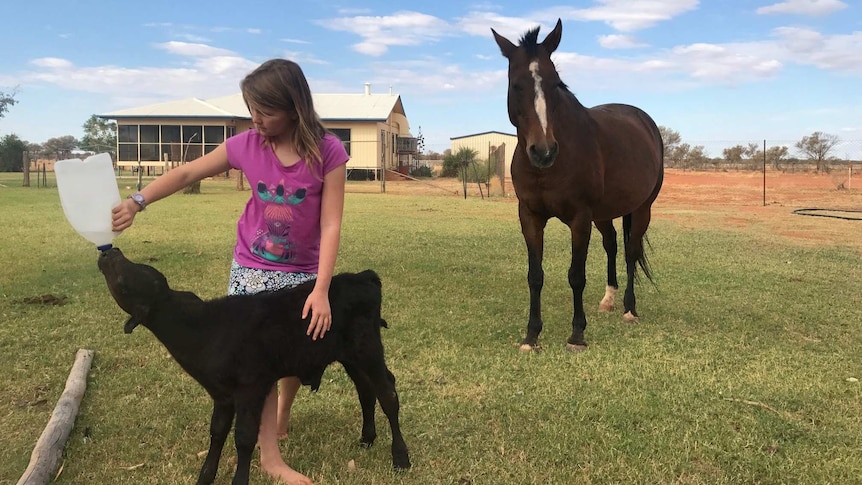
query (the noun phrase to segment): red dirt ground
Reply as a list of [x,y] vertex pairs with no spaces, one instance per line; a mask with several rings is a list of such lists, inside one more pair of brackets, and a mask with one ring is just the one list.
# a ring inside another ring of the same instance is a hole
[[[850,221],[831,218],[794,215],[793,210],[803,208],[839,209],[862,211],[862,176],[852,180],[858,187],[838,189],[842,182],[846,188],[847,178],[836,174],[822,175],[799,173],[766,172],[764,206],[764,177],[762,172],[684,172],[677,170],[667,170],[662,192],[654,206],[655,217],[702,228],[705,219],[723,228],[779,236],[803,245],[835,245],[851,247],[862,250],[862,221]],[[862,213],[855,213],[853,217],[862,217]]]
[[[662,191],[653,207],[653,218],[660,220],[671,220],[683,226],[702,228],[708,226],[755,233],[768,237],[778,236],[805,246],[832,245],[851,247],[862,251],[862,221],[849,221],[831,218],[794,215],[792,210],[804,208],[839,209],[862,211],[862,175],[854,174],[848,190],[846,174],[819,175],[807,173],[784,173],[770,171],[766,173],[764,206],[764,177],[762,172],[696,172],[667,169]],[[428,182],[410,181],[387,181],[386,194],[428,195],[461,197],[462,184],[453,179],[434,179]],[[349,183],[349,192],[379,192],[379,183]],[[480,197],[476,183],[468,185],[468,197]],[[843,181],[845,188],[837,188]],[[854,217],[862,217],[862,213],[856,213]]]

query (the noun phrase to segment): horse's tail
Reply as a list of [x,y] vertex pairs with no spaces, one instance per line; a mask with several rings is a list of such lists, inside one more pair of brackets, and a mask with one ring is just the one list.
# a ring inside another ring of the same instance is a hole
[[[651,268],[647,255],[646,247],[651,247],[646,232],[642,238],[640,246],[641,250],[636,261],[641,270],[648,280],[654,284]],[[629,247],[631,234],[632,218],[632,214],[626,214],[623,218],[623,235],[625,247]],[[635,267],[635,280],[637,280],[639,275]]]

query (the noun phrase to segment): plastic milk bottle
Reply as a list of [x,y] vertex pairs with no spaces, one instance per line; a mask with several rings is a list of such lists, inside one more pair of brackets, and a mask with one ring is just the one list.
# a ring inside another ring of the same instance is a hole
[[55,163],[55,171],[60,199],[66,218],[79,234],[96,245],[101,252],[112,247],[112,241],[120,233],[112,231],[112,208],[120,204],[121,200],[117,183],[113,171],[112,159],[108,153],[101,153],[82,160],[78,159],[67,159]]

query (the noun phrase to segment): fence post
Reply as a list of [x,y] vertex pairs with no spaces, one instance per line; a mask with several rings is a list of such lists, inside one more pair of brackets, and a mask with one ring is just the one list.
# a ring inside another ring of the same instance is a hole
[[22,159],[23,181],[23,187],[30,187],[30,165],[29,152],[25,150],[22,154]]
[[765,138],[763,141],[763,204],[764,208],[767,205],[766,200],[766,166],[767,162],[766,149],[767,144]]

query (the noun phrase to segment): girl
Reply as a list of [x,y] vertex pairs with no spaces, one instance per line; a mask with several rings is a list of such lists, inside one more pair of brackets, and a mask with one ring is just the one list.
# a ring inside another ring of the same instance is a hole
[[[206,155],[160,176],[113,210],[113,230],[121,231],[131,226],[137,213],[152,203],[176,192],[194,182],[234,168],[242,170],[254,189],[238,222],[237,235],[230,272],[228,294],[245,294],[276,290],[314,279],[315,285],[304,306],[302,318],[311,315],[307,334],[313,339],[322,338],[332,325],[328,292],[336,261],[341,229],[346,171],[345,165],[349,158],[340,140],[325,129],[314,109],[311,93],[305,76],[296,63],[281,59],[273,59],[264,63],[245,77],[241,84],[241,90],[255,128],[230,138]],[[311,480],[288,466],[282,459],[278,445],[278,437],[286,437],[291,406],[301,384],[296,376],[280,379],[281,394],[274,386],[264,405],[258,439],[262,468],[270,475],[290,485],[311,485]]]

